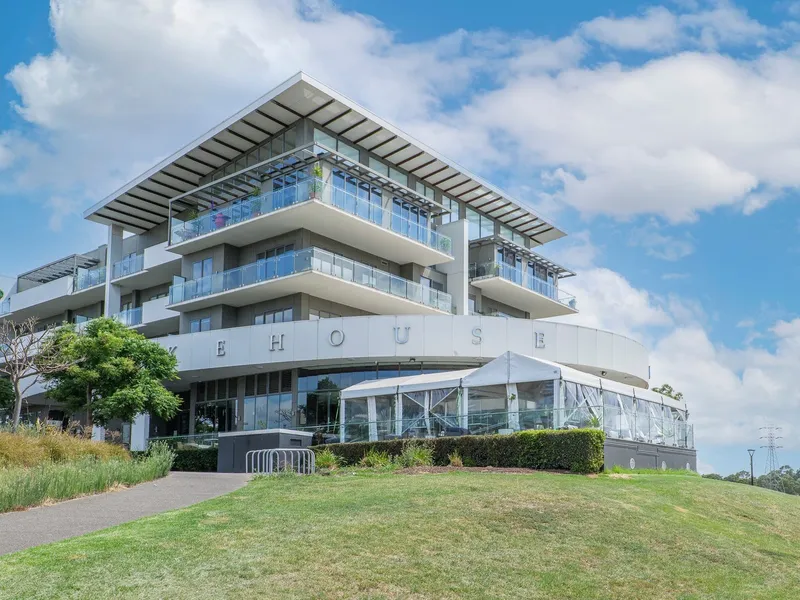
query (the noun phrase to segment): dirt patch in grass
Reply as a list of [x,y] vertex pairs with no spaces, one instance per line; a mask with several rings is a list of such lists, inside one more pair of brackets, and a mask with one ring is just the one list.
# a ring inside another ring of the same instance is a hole
[[488,466],[489,467],[464,467],[442,466],[420,466],[400,469],[395,471],[396,474],[410,475],[425,474],[439,474],[459,471],[460,472],[500,473],[523,474],[545,473],[566,474],[570,472],[566,471],[540,471],[524,468],[500,468]]

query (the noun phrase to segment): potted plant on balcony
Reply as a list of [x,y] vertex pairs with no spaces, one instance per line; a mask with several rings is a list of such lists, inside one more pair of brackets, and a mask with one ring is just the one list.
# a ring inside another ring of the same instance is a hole
[[198,211],[194,206],[185,212],[185,217],[183,235],[184,239],[189,239],[199,235],[200,229],[200,224],[198,220]]
[[313,167],[312,172],[312,179],[310,187],[310,199],[319,199],[321,195],[323,187],[323,174],[322,167],[318,161]]
[[254,188],[254,189],[249,201],[252,216],[257,216],[261,214],[262,200],[261,196],[262,192],[261,186]]

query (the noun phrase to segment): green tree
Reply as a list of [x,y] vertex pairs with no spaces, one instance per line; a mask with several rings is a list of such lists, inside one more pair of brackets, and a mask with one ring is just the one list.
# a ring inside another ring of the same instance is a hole
[[56,333],[59,348],[65,361],[72,365],[65,370],[45,376],[49,397],[65,404],[72,412],[87,411],[90,424],[106,425],[113,418],[131,421],[139,414],[147,412],[168,420],[176,413],[180,404],[180,398],[165,388],[162,382],[178,379],[176,357],[163,347],[111,318],[99,318],[91,321],[80,331],[73,326],[65,326]]
[[13,385],[7,377],[2,377],[0,380],[0,416],[13,412],[16,397]]
[[683,393],[674,390],[671,385],[665,383],[662,386],[653,388],[652,391],[656,392],[674,399],[679,401],[683,400]]

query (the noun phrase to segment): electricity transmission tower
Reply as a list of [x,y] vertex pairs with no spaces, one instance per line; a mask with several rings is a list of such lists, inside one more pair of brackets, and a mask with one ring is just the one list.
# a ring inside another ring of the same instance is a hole
[[778,434],[783,428],[771,425],[759,429],[765,434],[759,438],[766,441],[766,445],[760,447],[767,450],[766,469],[766,487],[776,491],[785,492],[781,476],[779,471],[780,467],[778,460],[777,452],[782,446],[777,445],[777,441],[783,438]]

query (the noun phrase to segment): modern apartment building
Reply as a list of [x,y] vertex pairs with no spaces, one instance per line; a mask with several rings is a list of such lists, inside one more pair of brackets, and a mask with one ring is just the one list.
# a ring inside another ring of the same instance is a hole
[[[545,359],[628,387],[631,399],[648,386],[648,353],[640,343],[614,333],[541,319],[577,313],[580,303],[561,286],[574,272],[542,256],[538,247],[566,235],[559,228],[498,188],[301,72],[86,211],[84,217],[108,228],[108,244],[91,252],[73,255],[21,275],[0,306],[1,318],[38,317],[42,326],[112,315],[176,353],[182,380],[169,384],[185,399],[180,413],[168,423],[142,414],[132,425],[120,424],[134,448],[142,448],[148,438],[276,428],[302,429],[340,435],[340,390],[366,380],[476,368],[507,352]],[[62,416],[36,388],[29,399],[28,413],[53,420]],[[490,422],[473,409],[466,429]]]

